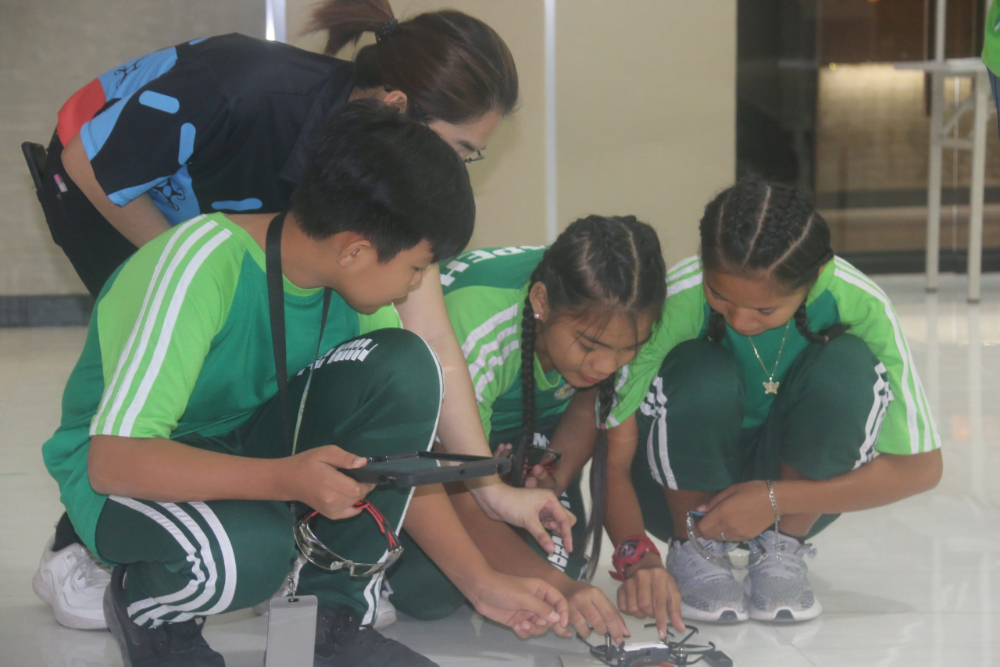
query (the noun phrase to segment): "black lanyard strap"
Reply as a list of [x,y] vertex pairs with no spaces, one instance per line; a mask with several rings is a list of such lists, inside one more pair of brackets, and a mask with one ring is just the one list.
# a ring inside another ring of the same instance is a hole
[[[283,226],[286,214],[282,212],[273,218],[269,224],[266,236],[265,260],[271,332],[276,376],[281,405],[282,421],[285,443],[289,451],[294,454],[296,448],[298,431],[297,424],[293,436],[288,399],[288,380],[283,278],[281,258],[281,242]],[[325,288],[324,293],[323,309],[315,359],[318,359],[332,294],[331,288]],[[315,362],[310,369],[310,376],[303,394],[298,417],[300,421]]]

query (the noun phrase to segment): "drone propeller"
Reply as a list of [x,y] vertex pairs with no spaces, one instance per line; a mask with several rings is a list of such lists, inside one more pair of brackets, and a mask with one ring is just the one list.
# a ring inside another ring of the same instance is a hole
[[[605,634],[605,643],[601,645],[593,645],[577,633],[577,637],[588,646],[592,655],[611,667],[687,667],[704,661],[707,667],[732,667],[732,661],[723,653],[717,650],[714,643],[709,641],[707,645],[698,645],[686,643],[699,631],[696,627],[688,625],[690,632],[678,641],[663,641],[657,643],[627,646],[624,641],[616,645],[609,634]],[[645,627],[654,627],[654,623]],[[673,635],[668,631],[668,637]]]

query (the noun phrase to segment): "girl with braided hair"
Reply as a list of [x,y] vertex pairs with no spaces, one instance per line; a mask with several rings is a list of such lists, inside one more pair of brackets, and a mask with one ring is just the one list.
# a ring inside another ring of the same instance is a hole
[[[236,34],[197,39],[141,56],[97,77],[69,98],[61,110],[43,172],[43,209],[55,240],[63,249],[95,298],[117,267],[148,241],[199,214],[256,214],[289,210],[291,194],[304,176],[308,155],[326,119],[352,101],[376,100],[432,129],[467,163],[481,160],[497,127],[517,106],[519,85],[514,59],[500,35],[481,20],[456,10],[440,10],[397,19],[388,0],[326,0],[316,3],[308,29],[326,36],[325,54]],[[420,286],[397,305],[403,327],[425,339],[443,362],[447,389],[438,430],[445,449],[454,453],[489,455],[463,357],[446,313],[435,263]],[[54,607],[59,622],[75,629],[106,628],[102,601],[108,578],[82,543],[66,513],[43,550],[34,584],[39,596]],[[569,535],[572,517],[546,489],[512,489],[494,477],[476,483],[473,493],[490,517],[524,527],[549,550],[556,549],[547,529]],[[334,57],[343,47],[372,32],[377,41],[359,49],[352,62]],[[79,587],[70,574],[82,568],[92,575]]]
[[[701,255],[679,263],[667,276],[668,295],[661,325],[629,369],[628,380],[610,417],[608,533],[616,545],[646,531],[670,543],[665,569],[677,581],[685,618],[712,621],[806,621],[822,611],[808,581],[804,556],[816,554],[809,540],[842,513],[883,506],[935,487],[942,473],[940,439],[910,352],[891,304],[877,284],[831,251],[828,225],[804,195],[789,186],[748,178],[723,191],[708,204],[700,224]],[[664,566],[654,548],[643,554],[633,587],[648,599],[657,599]],[[750,548],[749,571],[741,586],[733,576],[729,552],[742,542]],[[648,607],[633,610],[650,616]]]
[[[589,216],[573,222],[550,247],[524,246],[470,251],[440,266],[446,306],[466,358],[484,428],[493,451],[513,458],[510,483],[516,486],[551,486],[575,516],[586,517],[580,485],[580,471],[593,454],[590,482],[593,505],[589,521],[578,521],[571,535],[576,547],[553,535],[558,550],[547,555],[523,532],[516,533],[507,524],[488,520],[464,488],[452,490],[451,498],[470,534],[491,563],[505,572],[531,572],[555,585],[570,601],[570,621],[581,634],[609,631],[619,641],[627,631],[617,611],[600,590],[588,584],[596,568],[603,527],[607,448],[604,427],[615,399],[617,374],[649,337],[665,297],[665,268],[655,230],[632,217]],[[415,617],[429,619],[451,614],[464,599],[428,559],[418,557],[415,545],[388,583],[394,606]],[[524,461],[533,447],[550,445],[564,456],[551,476],[539,466],[530,471]]]

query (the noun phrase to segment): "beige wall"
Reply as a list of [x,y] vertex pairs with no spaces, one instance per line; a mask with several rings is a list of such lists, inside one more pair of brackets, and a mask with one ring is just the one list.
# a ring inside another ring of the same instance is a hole
[[633,214],[657,228],[668,264],[697,252],[697,225],[706,202],[735,178],[736,0],[622,0],[561,0],[557,3],[556,38],[557,62],[557,92],[558,215],[561,228],[581,214]]
[[[475,247],[546,242],[545,218],[546,196],[545,159],[544,6],[542,0],[394,0],[391,5],[400,20],[424,12],[444,8],[458,9],[480,18],[495,29],[508,45],[518,65],[521,104],[515,114],[500,126],[485,153],[487,159],[469,166],[477,204],[477,226],[471,245]],[[321,35],[301,36],[313,0],[287,0],[288,41],[298,46],[321,51],[325,42]],[[354,49],[348,46],[340,56],[350,58]]]
[[[696,250],[696,223],[705,201],[733,178],[735,142],[735,0],[556,0],[557,207],[559,228],[585,213],[635,214],[658,228],[670,263]],[[260,4],[236,0],[208,3],[184,2],[185,12],[150,10],[152,0],[105,0],[83,4],[60,0],[54,12],[28,0],[5,0],[5,20],[0,22],[0,88],[6,92],[0,110],[0,192],[6,207],[0,214],[0,295],[78,293],[84,290],[69,265],[49,238],[20,156],[20,140],[48,141],[56,111],[66,97],[99,72],[128,58],[195,36],[238,30],[254,33]],[[544,0],[394,0],[398,17],[449,6],[473,14],[493,26],[508,43],[518,64],[521,87],[521,108],[498,129],[484,161],[470,166],[479,212],[474,246],[545,242],[547,212]],[[319,49],[324,40],[298,36],[312,0],[287,0],[289,42]],[[90,38],[102,32],[104,19],[119,36],[112,40]],[[69,45],[64,49],[39,49],[41,43]]]
[[[559,229],[584,214],[634,214],[658,228],[667,261],[672,263],[697,251],[697,223],[705,203],[735,177],[736,0],[556,0],[556,79],[557,213]],[[521,106],[515,115],[501,126],[482,163],[471,165],[479,212],[473,246],[546,241],[546,169],[544,0],[397,0],[392,4],[399,18],[445,6],[465,11],[486,21],[506,40],[516,60],[521,84]],[[301,28],[312,0],[288,0],[289,41]],[[322,48],[322,38],[297,41],[305,47]]]
[[85,293],[85,289],[60,249],[51,240],[20,149],[20,142],[31,141],[47,145],[54,129],[58,110],[68,97],[99,74],[134,57],[191,39],[234,31],[263,37],[265,0],[171,0],[167,3],[156,0],[0,0],[0,203],[0,296]]

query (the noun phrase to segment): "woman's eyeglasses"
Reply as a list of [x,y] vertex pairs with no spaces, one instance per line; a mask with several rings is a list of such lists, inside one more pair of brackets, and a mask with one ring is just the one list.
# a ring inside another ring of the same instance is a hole
[[475,152],[462,159],[465,164],[469,164],[480,161],[485,159],[485,157],[480,150],[476,150]]

